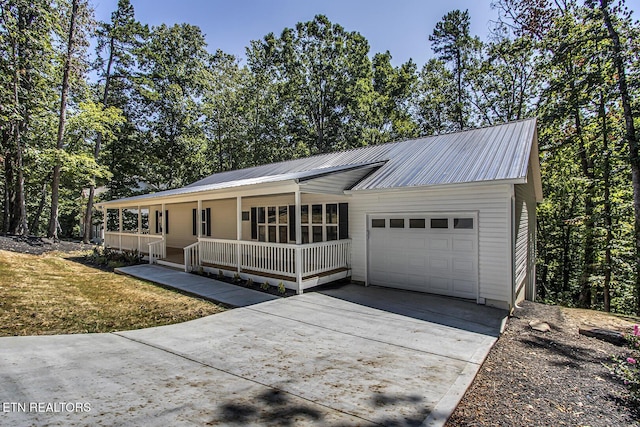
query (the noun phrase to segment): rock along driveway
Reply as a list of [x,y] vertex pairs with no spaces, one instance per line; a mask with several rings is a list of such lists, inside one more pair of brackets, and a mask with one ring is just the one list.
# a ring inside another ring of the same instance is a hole
[[386,426],[441,425],[456,406],[497,337],[506,312],[457,300],[396,290],[351,285],[258,304],[175,325],[125,332],[99,334],[0,338],[0,425],[286,425],[382,425]]

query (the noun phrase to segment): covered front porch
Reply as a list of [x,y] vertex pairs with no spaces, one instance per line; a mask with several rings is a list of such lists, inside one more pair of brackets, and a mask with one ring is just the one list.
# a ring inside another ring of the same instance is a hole
[[351,276],[351,240],[348,235],[348,197],[338,191],[334,194],[314,192],[302,193],[300,183],[288,183],[270,184],[268,191],[255,185],[244,189],[236,189],[232,197],[227,190],[161,200],[123,199],[117,206],[106,204],[102,206],[106,223],[104,239],[105,246],[120,250],[136,250],[143,254],[151,264],[159,264],[182,269],[188,272],[211,272],[272,285],[280,284],[299,293],[309,288]]

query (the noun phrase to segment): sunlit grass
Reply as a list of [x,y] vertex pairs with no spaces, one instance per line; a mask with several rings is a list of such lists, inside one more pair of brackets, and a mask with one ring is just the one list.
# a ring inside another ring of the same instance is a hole
[[186,321],[223,311],[222,307],[206,301],[190,297],[126,276],[103,271],[72,261],[69,254],[51,253],[40,255],[19,254],[0,250],[0,336],[108,332],[158,326]]

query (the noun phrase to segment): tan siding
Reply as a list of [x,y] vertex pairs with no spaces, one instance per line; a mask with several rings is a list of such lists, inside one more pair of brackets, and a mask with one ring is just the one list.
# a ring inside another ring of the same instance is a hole
[[445,190],[398,190],[380,193],[353,193],[353,199],[350,205],[350,229],[353,242],[352,248],[353,280],[364,281],[366,276],[366,215],[370,213],[417,212],[441,212],[478,211],[479,251],[479,292],[481,298],[509,303],[511,295],[511,276],[508,258],[511,248],[509,242],[509,226],[510,186],[502,184],[489,185]]
[[212,234],[211,238],[226,239],[236,239],[237,235],[236,222],[237,217],[236,208],[236,199],[221,199],[223,200],[209,201],[203,201],[202,204],[203,209],[211,208],[211,234]]
[[180,204],[166,204],[164,209],[169,211],[169,233],[166,234],[166,247],[183,248],[197,241],[197,237],[192,234],[192,209],[197,207],[197,203],[182,203]]

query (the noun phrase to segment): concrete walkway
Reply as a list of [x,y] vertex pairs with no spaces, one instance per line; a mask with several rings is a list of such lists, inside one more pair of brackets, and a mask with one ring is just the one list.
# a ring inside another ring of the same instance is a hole
[[311,426],[441,426],[454,410],[498,336],[505,312],[462,301],[396,290],[350,285],[269,301],[174,325],[114,333],[0,338],[0,424],[15,426],[46,425],[128,425]]
[[126,274],[137,278],[156,283],[207,299],[235,307],[242,307],[278,299],[278,297],[266,293],[245,288],[217,280],[156,265],[146,264],[132,266],[115,269],[117,273]]

